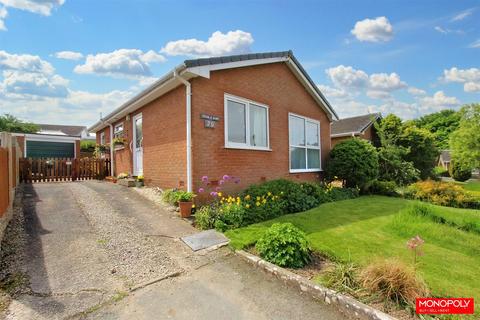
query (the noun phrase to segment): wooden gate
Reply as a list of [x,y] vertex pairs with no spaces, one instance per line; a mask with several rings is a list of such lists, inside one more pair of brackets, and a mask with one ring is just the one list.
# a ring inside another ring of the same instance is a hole
[[86,158],[77,159],[57,158],[20,158],[20,180],[27,183],[38,182],[65,181],[85,180],[96,179],[100,180],[110,175],[110,160],[106,159]]

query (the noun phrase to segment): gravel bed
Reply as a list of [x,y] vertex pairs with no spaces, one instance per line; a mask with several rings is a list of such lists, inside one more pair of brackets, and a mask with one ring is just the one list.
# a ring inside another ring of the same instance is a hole
[[161,197],[162,193],[161,189],[157,187],[146,187],[138,188],[134,187],[136,188],[131,188],[141,195],[147,199],[151,201],[160,207],[166,210],[171,212],[175,212],[179,210],[176,206],[172,206],[164,202]]
[[183,271],[174,260],[169,257],[167,250],[168,242],[164,239],[156,237],[148,237],[119,215],[117,211],[97,193],[84,185],[78,183],[73,183],[67,185],[74,194],[77,202],[88,220],[91,226],[101,238],[101,243],[107,250],[108,254],[111,258],[113,267],[111,272],[117,274],[124,280],[126,285],[131,288],[156,279],[168,276]]

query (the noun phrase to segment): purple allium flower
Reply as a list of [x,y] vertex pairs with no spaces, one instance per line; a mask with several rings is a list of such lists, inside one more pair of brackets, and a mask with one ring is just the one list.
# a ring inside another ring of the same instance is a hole
[[208,176],[202,176],[201,180],[203,181],[201,182],[208,182]]
[[199,188],[198,191],[199,193],[203,193],[205,191],[204,188]]
[[225,179],[225,181],[230,179],[230,176],[226,175],[225,174],[222,178],[224,181]]
[[210,193],[211,196],[216,197],[218,195],[217,192],[213,191]]
[[219,181],[219,185],[223,185],[225,183],[225,179],[224,181],[223,179]]

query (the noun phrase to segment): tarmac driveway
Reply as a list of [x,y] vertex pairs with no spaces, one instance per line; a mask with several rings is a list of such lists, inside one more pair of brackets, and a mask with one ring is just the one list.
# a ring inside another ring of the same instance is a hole
[[178,239],[182,236],[198,232],[186,222],[130,189],[110,183],[95,181],[70,183],[44,183],[25,186],[23,202],[26,230],[24,246],[18,252],[21,270],[29,280],[28,288],[11,302],[4,316],[8,319],[53,319],[76,318],[107,319],[343,319],[342,315],[335,310],[311,299],[274,278],[248,265],[226,248],[206,253],[194,253]]

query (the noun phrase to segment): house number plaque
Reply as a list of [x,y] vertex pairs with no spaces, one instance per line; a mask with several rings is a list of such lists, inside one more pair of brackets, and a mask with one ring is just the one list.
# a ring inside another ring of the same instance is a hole
[[221,119],[217,116],[215,116],[201,113],[200,118],[204,120],[204,127],[207,128],[213,128],[215,127],[215,123],[219,121]]

